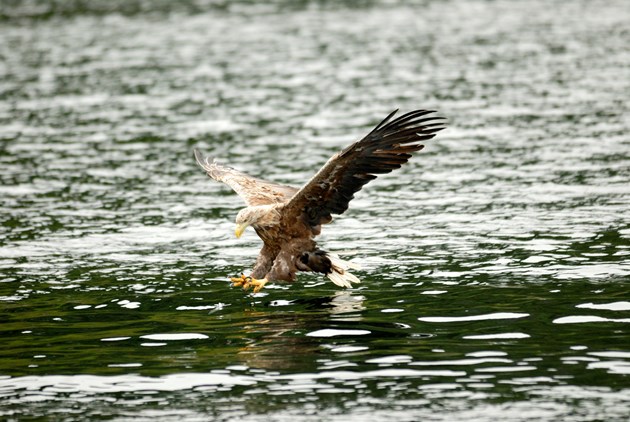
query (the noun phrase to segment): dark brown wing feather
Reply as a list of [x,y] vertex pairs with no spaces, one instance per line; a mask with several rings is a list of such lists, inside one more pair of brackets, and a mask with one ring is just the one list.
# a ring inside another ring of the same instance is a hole
[[224,166],[217,163],[209,157],[205,157],[195,148],[194,153],[197,162],[206,172],[213,179],[224,183],[231,187],[249,206],[263,205],[286,202],[298,191],[298,188],[278,184],[260,179],[255,178],[230,167]]
[[421,110],[412,111],[392,120],[398,110],[395,110],[361,140],[351,145],[332,157],[312,179],[296,193],[285,207],[284,217],[289,221],[301,216],[311,227],[330,222],[333,214],[341,214],[347,210],[349,203],[357,192],[368,182],[376,178],[378,174],[384,174],[399,168],[408,161],[412,153],[420,150],[425,146],[419,143],[434,138],[436,132],[444,128],[444,118],[436,116],[427,116],[435,111]]

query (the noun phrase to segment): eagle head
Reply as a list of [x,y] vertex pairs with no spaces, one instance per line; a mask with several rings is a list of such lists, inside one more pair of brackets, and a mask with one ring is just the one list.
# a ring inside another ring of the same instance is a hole
[[236,215],[236,225],[235,234],[238,239],[248,226],[264,226],[277,224],[277,217],[274,206],[269,205],[263,205],[259,206],[251,206],[243,209]]

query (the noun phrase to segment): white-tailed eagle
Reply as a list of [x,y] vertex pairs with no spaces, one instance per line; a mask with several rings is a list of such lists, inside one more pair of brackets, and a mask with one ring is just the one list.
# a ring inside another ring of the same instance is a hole
[[194,149],[195,159],[211,178],[229,185],[248,205],[236,215],[236,236],[239,237],[248,226],[252,226],[264,243],[250,277],[231,278],[235,286],[253,287],[256,293],[268,282],[274,280],[295,281],[297,271],[311,271],[324,274],[338,286],[349,287],[361,281],[347,270],[356,267],[351,263],[341,260],[337,255],[319,249],[314,239],[321,232],[321,226],[332,221],[332,215],[345,212],[355,193],[379,174],[384,174],[399,168],[408,161],[413,153],[423,149],[421,142],[428,140],[445,127],[444,118],[435,115],[429,110],[415,110],[394,119],[397,110],[390,114],[367,135],[336,154],[301,188],[283,185],[255,178],[232,168],[221,165]]

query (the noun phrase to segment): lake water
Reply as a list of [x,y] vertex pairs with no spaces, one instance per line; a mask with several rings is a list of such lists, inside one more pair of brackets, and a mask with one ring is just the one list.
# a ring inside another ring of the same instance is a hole
[[[0,5],[0,418],[4,420],[265,421],[392,421],[626,421],[630,412],[630,11],[626,1],[427,1],[420,5],[364,1],[342,7],[333,2],[140,2],[47,2],[35,0]],[[369,184],[322,235],[320,245],[360,264],[361,287],[344,291],[318,275],[305,274],[293,285],[274,284],[255,295],[230,286],[228,277],[250,270],[261,243],[252,231],[235,240],[234,217],[243,204],[229,189],[208,179],[193,161],[192,148],[199,148],[238,168],[270,180],[301,185],[335,152],[368,132],[380,119],[394,109],[432,108],[449,119],[448,127],[403,169]]]

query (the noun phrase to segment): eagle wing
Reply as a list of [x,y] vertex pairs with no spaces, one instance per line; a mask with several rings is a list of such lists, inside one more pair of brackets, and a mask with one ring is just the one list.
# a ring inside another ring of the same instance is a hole
[[298,190],[297,188],[285,185],[278,184],[253,177],[230,167],[221,165],[217,163],[209,157],[204,157],[199,150],[194,149],[194,154],[197,162],[206,172],[213,179],[226,184],[232,188],[245,202],[249,206],[253,206],[287,202]]
[[398,110],[391,113],[366,136],[333,156],[319,171],[315,176],[294,195],[284,208],[284,218],[293,222],[296,217],[300,217],[312,227],[328,223],[332,220],[332,214],[341,214],[347,210],[349,203],[357,192],[368,182],[376,178],[378,174],[384,174],[399,168],[408,161],[412,153],[420,150],[425,146],[419,143],[433,138],[438,131],[444,129],[445,122],[443,118],[435,115],[427,116],[435,111],[423,110],[413,111],[393,119]]

